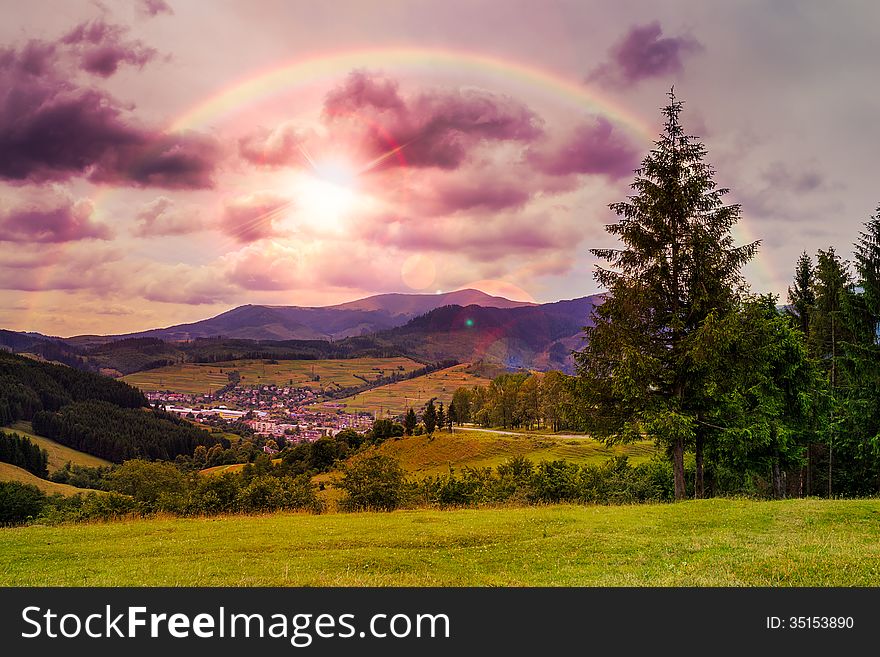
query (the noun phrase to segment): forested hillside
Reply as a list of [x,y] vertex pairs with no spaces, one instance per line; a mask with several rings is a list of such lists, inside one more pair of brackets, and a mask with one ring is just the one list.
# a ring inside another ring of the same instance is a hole
[[30,420],[39,411],[55,411],[71,403],[90,400],[103,401],[117,407],[136,408],[148,405],[141,391],[126,384],[93,373],[85,372],[61,365],[40,362],[16,355],[0,352],[0,426],[22,419]]

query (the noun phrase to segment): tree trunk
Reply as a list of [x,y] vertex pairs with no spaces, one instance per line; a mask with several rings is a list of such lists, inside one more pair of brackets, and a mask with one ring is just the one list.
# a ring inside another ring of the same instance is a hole
[[779,457],[777,453],[773,460],[773,479],[774,499],[781,499],[783,496],[783,488],[782,477],[779,464]]
[[677,438],[673,444],[672,455],[674,479],[674,487],[675,501],[685,500],[686,494],[684,464],[684,442],[683,438]]
[[698,432],[696,437],[695,452],[695,499],[702,499],[704,496],[704,479],[703,456],[703,447],[704,439],[701,433]]

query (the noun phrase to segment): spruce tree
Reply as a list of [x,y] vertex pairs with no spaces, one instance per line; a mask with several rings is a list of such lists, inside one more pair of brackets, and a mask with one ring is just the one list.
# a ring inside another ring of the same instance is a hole
[[404,417],[404,431],[405,435],[412,435],[417,425],[417,418],[415,413],[413,409],[409,408],[406,413]]
[[793,285],[788,288],[788,297],[789,305],[788,312],[793,318],[796,324],[806,336],[809,331],[810,314],[815,306],[814,274],[812,260],[807,253],[803,252],[797,262]]
[[432,435],[436,428],[437,422],[437,414],[433,398],[427,402],[423,416],[423,421],[425,425],[425,430],[428,435]]
[[705,162],[707,151],[699,140],[685,133],[680,120],[682,104],[671,91],[664,112],[664,131],[635,174],[631,197],[610,207],[621,219],[605,229],[624,244],[619,249],[592,249],[593,254],[609,263],[609,268],[596,267],[595,279],[609,294],[594,314],[595,326],[585,328],[587,346],[575,356],[581,378],[588,432],[608,443],[639,440],[648,435],[667,450],[672,459],[676,500],[685,498],[684,451],[693,445],[697,458],[697,495],[701,487],[702,450],[709,428],[703,419],[705,411],[699,358],[691,352],[692,339],[708,316],[729,313],[745,289],[740,269],[757,253],[758,242],[736,247],[730,232],[741,216],[740,206],[724,204],[726,189],[716,186],[713,167]]

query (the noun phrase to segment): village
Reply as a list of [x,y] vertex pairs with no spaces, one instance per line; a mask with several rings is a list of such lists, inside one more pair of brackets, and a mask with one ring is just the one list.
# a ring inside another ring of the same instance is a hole
[[252,429],[255,434],[267,437],[284,438],[291,443],[307,441],[312,442],[322,437],[335,435],[346,428],[364,431],[371,428],[374,418],[370,412],[347,412],[342,404],[335,402],[321,403],[322,397],[310,388],[268,385],[252,387],[234,387],[219,394],[188,394],[166,391],[146,392],[148,400],[169,412],[194,420],[219,420],[227,424],[243,423]]

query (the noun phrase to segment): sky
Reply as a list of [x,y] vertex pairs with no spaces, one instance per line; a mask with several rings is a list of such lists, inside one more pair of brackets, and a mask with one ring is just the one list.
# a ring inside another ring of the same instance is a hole
[[876,163],[880,133],[876,35],[880,2],[695,1],[411,0],[342,1],[46,0],[34,3],[0,2],[0,159],[0,328],[62,335],[121,333],[203,319],[242,304],[327,305],[385,292],[433,293],[471,287],[516,299],[547,302],[595,293],[593,249],[616,245],[603,228],[617,219],[607,204],[626,198],[634,171],[660,132],[660,109],[671,86],[684,103],[683,127],[702,140],[729,202],[742,204],[743,219],[733,234],[740,243],[761,239],[760,255],[744,271],[753,291],[784,295],[798,254],[832,246],[848,258],[860,228],[880,204]]

